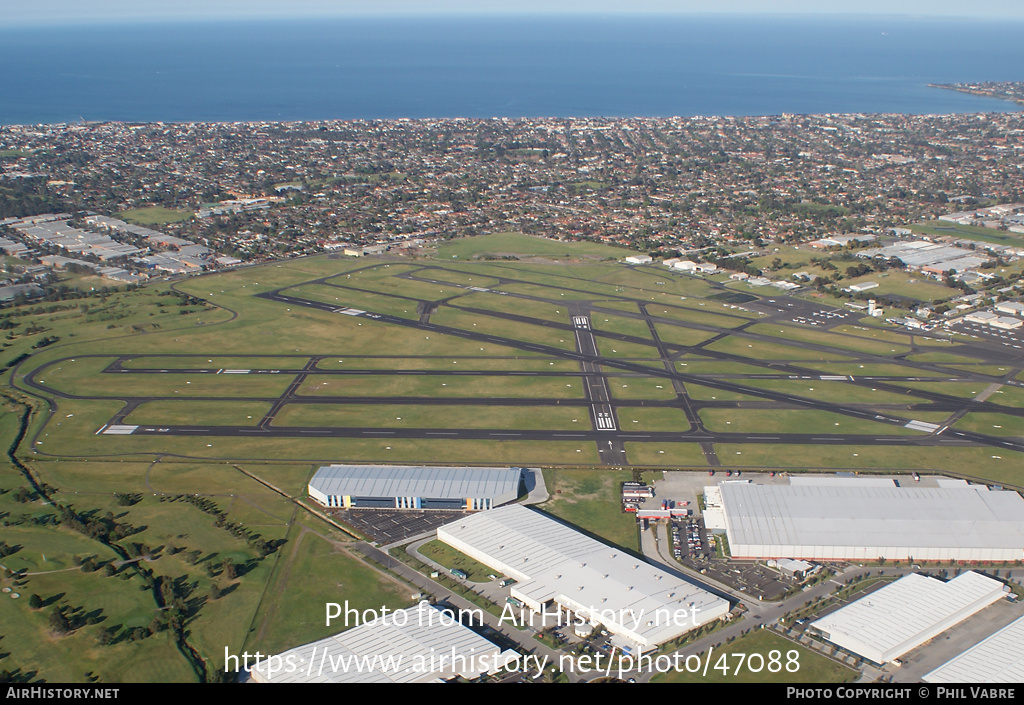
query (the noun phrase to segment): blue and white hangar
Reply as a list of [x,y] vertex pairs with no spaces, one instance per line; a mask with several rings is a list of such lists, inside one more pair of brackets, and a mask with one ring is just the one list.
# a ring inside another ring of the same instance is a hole
[[348,465],[335,464],[321,467],[307,485],[310,497],[325,507],[351,509],[369,508],[380,509],[471,511],[487,510],[517,500],[522,474],[522,468],[478,467],[431,467],[409,466]]

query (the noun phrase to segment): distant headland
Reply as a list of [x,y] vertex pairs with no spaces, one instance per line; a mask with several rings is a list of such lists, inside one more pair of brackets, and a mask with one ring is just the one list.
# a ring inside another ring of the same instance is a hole
[[983,82],[979,83],[930,84],[930,87],[940,88],[959,92],[1005,100],[1024,106],[1024,82]]

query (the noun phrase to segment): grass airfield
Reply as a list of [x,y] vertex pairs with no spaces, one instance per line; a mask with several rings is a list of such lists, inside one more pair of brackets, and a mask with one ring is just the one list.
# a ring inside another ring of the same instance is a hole
[[[633,468],[946,471],[1011,486],[1024,486],[1019,440],[1021,359],[992,359],[969,346],[932,343],[876,323],[849,318],[811,330],[761,301],[738,305],[708,298],[729,290],[713,282],[651,266],[628,267],[608,258],[626,254],[611,248],[503,234],[443,244],[434,260],[304,258],[183,280],[174,287],[200,303],[177,306],[165,283],[111,295],[100,308],[25,315],[60,341],[37,351],[29,335],[9,339],[8,362],[32,353],[10,369],[0,430],[6,447],[15,445],[25,405],[34,408],[14,452],[19,463],[62,505],[138,529],[112,548],[51,521],[55,508],[38,495],[21,502],[15,495],[29,483],[18,467],[6,463],[0,478],[0,509],[6,542],[19,548],[0,562],[14,572],[0,581],[23,597],[0,596],[1,670],[52,681],[147,681],[214,680],[225,649],[271,651],[324,636],[323,595],[367,608],[408,604],[408,590],[358,557],[350,536],[302,507],[306,481],[325,462],[555,466],[554,482],[575,495],[552,503],[551,511],[623,546],[636,539],[628,527],[587,505]],[[129,630],[148,627],[163,610],[140,568],[178,582],[187,609],[185,645],[164,629],[132,641]],[[67,634],[55,634],[48,620],[57,606],[98,619]],[[127,564],[117,552],[132,542],[146,546],[146,560]],[[281,545],[263,557],[247,539],[253,534]],[[117,572],[83,571],[77,563],[89,556]],[[188,494],[208,499],[224,519],[181,498]],[[117,626],[121,641],[100,645],[101,631]],[[906,427],[913,419],[935,425],[932,431]],[[33,592],[45,601],[40,611],[27,605]],[[226,560],[245,571],[231,579]]]
[[[712,281],[646,266],[627,267],[606,257],[622,254],[614,249],[503,233],[444,244],[434,260],[308,258],[184,280],[176,288],[202,302],[214,324],[50,347],[22,363],[13,373],[13,385],[56,405],[52,418],[36,417],[30,458],[98,459],[173,457],[193,460],[415,462],[474,463],[494,460],[560,466],[689,466],[695,454],[651,451],[699,444],[704,467],[715,467],[714,445],[763,444],[774,468],[876,468],[879,460],[861,461],[856,446],[872,445],[871,457],[891,455],[894,467],[907,461],[906,444],[925,446],[945,441],[906,424],[920,419],[969,433],[947,448],[946,463],[914,465],[912,469],[954,470],[989,438],[1011,435],[986,422],[990,415],[1018,418],[1019,388],[1006,386],[977,406],[961,405],[992,384],[1003,384],[1007,375],[961,349],[847,317],[824,329],[800,325],[756,302],[738,306],[710,298],[728,289]],[[978,477],[1012,479],[1009,469],[1002,448],[972,465]],[[853,448],[850,453],[829,452],[815,465],[800,446],[837,444]],[[578,317],[593,340],[593,350],[582,350]],[[777,433],[777,444],[742,435]],[[613,428],[599,426],[599,408],[612,418]],[[130,434],[110,433],[110,427],[138,427]],[[1000,368],[1020,373],[1020,360]]]

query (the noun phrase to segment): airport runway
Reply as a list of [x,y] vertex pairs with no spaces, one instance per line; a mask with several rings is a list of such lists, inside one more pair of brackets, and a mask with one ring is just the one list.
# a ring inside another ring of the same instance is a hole
[[[652,432],[540,430],[477,429],[321,427],[184,426],[139,425],[128,427],[108,426],[100,429],[97,433],[113,435],[182,435],[298,438],[319,437],[352,438],[409,438],[422,439],[439,438],[473,440],[524,440],[541,441],[570,440],[591,441],[599,444],[622,443],[629,441],[666,442],[752,443],[875,446],[969,446],[978,443],[978,434],[951,433],[945,436],[897,436],[842,434],[788,434],[720,433],[694,430],[682,432]],[[1005,441],[1008,450],[1024,451],[1024,442]]]
[[[180,368],[144,367],[146,358],[195,358],[210,353],[184,354],[123,355],[114,359],[102,374],[155,375],[283,375],[292,378],[284,394],[270,397],[245,397],[243,401],[265,401],[273,405],[256,426],[125,425],[124,420],[142,403],[165,400],[232,401],[232,397],[77,395],[60,391],[37,378],[58,359],[32,371],[21,380],[25,386],[55,398],[122,399],[127,405],[97,434],[270,437],[425,438],[516,440],[576,440],[595,444],[605,465],[626,464],[625,442],[698,442],[710,465],[718,465],[714,443],[765,443],[879,446],[983,446],[1024,452],[1024,438],[992,436],[949,428],[953,422],[971,411],[1024,416],[1024,408],[918,389],[904,383],[925,382],[972,382],[985,385],[1024,386],[1015,376],[1024,364],[1024,357],[1007,354],[1003,345],[999,362],[1011,370],[1003,377],[957,369],[902,358],[936,349],[916,346],[913,334],[907,334],[911,352],[888,356],[787,339],[787,347],[803,350],[813,359],[823,353],[848,358],[843,364],[897,364],[907,368],[906,376],[828,375],[802,365],[800,360],[764,360],[706,349],[710,342],[727,337],[779,345],[779,338],[745,330],[751,324],[769,322],[821,326],[822,331],[848,321],[849,312],[781,296],[744,304],[743,309],[766,314],[756,320],[709,308],[708,313],[736,318],[736,327],[723,327],[650,315],[650,307],[662,306],[627,296],[617,297],[638,307],[634,312],[600,305],[614,297],[594,294],[594,301],[555,299],[457,284],[404,273],[401,278],[437,284],[469,293],[488,293],[565,306],[566,322],[458,305],[459,293],[437,303],[346,285],[324,277],[304,284],[324,284],[337,289],[398,298],[417,304],[418,318],[409,318],[309,300],[277,290],[255,295],[266,300],[486,343],[577,363],[577,371],[438,369],[331,369],[318,365],[336,355],[224,355],[236,360],[271,356],[296,362],[284,368]],[[581,431],[495,429],[286,427],[273,424],[277,413],[290,404],[398,404],[538,406],[559,405],[588,407],[592,430]],[[580,377],[584,397],[571,399],[504,397],[327,396],[299,394],[303,381],[319,375],[554,377]],[[710,432],[701,424],[700,409],[714,408],[810,409],[879,422],[879,434],[783,434]],[[430,314],[439,305],[515,323],[525,323],[574,334],[574,351],[515,338],[430,323]],[[841,398],[828,401],[747,385],[744,380],[833,381],[907,396],[907,404],[845,403]],[[620,429],[616,409],[640,406],[681,409],[690,427],[670,432],[631,433]],[[614,399],[607,378],[613,375],[662,378],[672,383],[676,398],[658,400]],[[692,374],[678,371],[675,360],[690,352],[712,360],[762,367],[763,373]],[[595,312],[643,321],[650,332],[650,339],[593,329]],[[669,325],[712,334],[716,337],[691,346],[663,342],[658,330]],[[753,397],[758,401],[698,401],[688,396],[686,384],[695,384]],[[646,361],[603,355],[602,346],[619,340],[651,349]],[[932,424],[914,419],[914,411],[949,413],[948,423]],[[519,283],[580,295],[576,289],[501,277],[500,285]],[[886,435],[886,426],[909,427],[923,432],[919,436]],[[993,352],[983,340],[969,346],[986,350],[981,360],[990,360]],[[392,356],[364,355],[352,359],[386,359]],[[422,356],[426,359],[449,360],[451,356]],[[941,349],[955,354],[964,345]],[[847,336],[862,343],[869,339]],[[425,270],[444,270],[434,265]]]

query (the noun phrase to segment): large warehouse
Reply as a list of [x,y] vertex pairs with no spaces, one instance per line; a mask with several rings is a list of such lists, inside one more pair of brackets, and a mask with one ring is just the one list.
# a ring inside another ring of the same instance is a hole
[[930,480],[932,486],[900,486],[895,480],[879,478],[793,477],[788,485],[727,481],[705,489],[709,529],[718,521],[726,533],[733,558],[788,558],[814,560],[866,560],[889,559],[989,561],[1012,561],[1024,559],[1024,499],[1016,492],[996,490],[958,480]]
[[325,507],[395,509],[486,510],[517,499],[522,471],[518,468],[476,467],[427,467],[348,465],[331,465],[319,468],[307,486],[310,496]]
[[835,644],[877,664],[889,663],[1002,598],[1010,590],[1003,583],[974,572],[966,572],[947,582],[919,574],[910,574],[812,623],[809,628]]
[[[518,581],[512,588],[511,597],[536,613],[557,611],[552,605],[559,605],[593,624],[602,624],[614,635],[620,648],[644,651],[728,614],[729,603],[625,552],[597,541],[541,513],[519,505],[510,506],[467,517],[439,528],[436,533],[440,540],[492,568]],[[556,626],[552,620],[546,626]]]
[[1024,683],[1024,617],[1021,617],[974,646],[924,676],[922,680],[929,683],[969,683],[1014,684]]
[[472,679],[484,674],[498,672],[508,663],[515,664],[520,657],[516,652],[502,649],[427,603],[422,602],[407,609],[377,615],[375,620],[362,623],[338,634],[265,659],[250,671],[253,680],[262,683],[399,683],[445,681],[457,677]]

